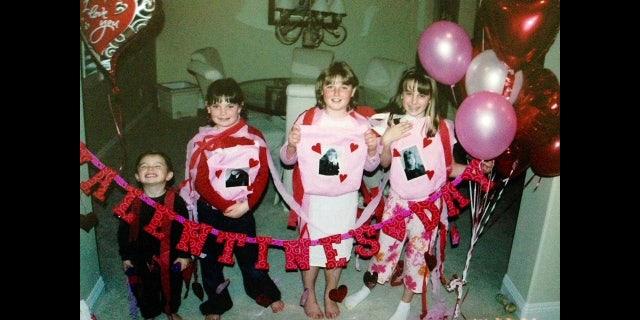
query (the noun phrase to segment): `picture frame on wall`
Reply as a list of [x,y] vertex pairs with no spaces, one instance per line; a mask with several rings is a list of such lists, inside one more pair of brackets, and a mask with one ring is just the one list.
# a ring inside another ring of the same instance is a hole
[[[295,6],[289,20],[294,21],[301,21],[305,15],[304,13],[308,11],[311,5],[311,0],[292,0]],[[269,0],[268,7],[268,25],[276,25],[280,21],[281,11],[276,9],[278,5],[281,0]]]

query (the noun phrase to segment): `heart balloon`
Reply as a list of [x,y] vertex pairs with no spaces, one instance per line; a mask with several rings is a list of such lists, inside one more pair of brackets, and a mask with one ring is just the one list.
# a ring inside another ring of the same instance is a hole
[[545,68],[539,68],[528,65],[523,69],[525,81],[520,94],[514,106],[518,121],[516,136],[517,141],[531,149],[559,133],[560,127],[560,85],[558,80],[554,73],[550,70]]
[[115,72],[116,59],[122,48],[149,23],[156,9],[155,0],[121,0],[115,1],[93,0],[80,0],[80,29],[82,37],[94,58],[111,74]]
[[501,154],[495,159],[495,164],[494,169],[499,177],[502,179],[509,178],[515,178],[519,176],[530,167],[530,158],[529,151],[526,147],[521,145],[517,139],[514,139],[510,146]]
[[485,29],[489,40],[499,59],[505,62],[514,70],[520,70],[523,63],[530,63],[544,57],[559,32],[560,26],[560,0],[483,0],[480,9],[481,13],[484,17]]
[[531,150],[531,170],[537,175],[544,177],[554,177],[560,175],[560,135],[558,134],[535,148]]

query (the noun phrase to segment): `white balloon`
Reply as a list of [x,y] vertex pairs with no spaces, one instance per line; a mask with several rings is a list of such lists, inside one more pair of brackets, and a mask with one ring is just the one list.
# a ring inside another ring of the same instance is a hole
[[513,84],[509,86],[507,75],[514,70],[510,70],[507,64],[499,60],[496,54],[491,48],[482,52],[473,58],[467,69],[465,76],[465,89],[468,96],[476,92],[483,91],[487,91],[500,94],[513,104],[519,93],[523,83],[523,75],[522,71],[517,71],[512,78]]

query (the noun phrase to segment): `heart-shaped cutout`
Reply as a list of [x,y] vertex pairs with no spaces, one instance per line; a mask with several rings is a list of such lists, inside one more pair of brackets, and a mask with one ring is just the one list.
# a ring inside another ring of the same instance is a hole
[[426,173],[429,179],[431,180],[434,174],[434,171],[432,170],[426,170]]
[[377,272],[373,272],[373,274],[370,272],[368,271],[367,270],[363,276],[363,281],[366,287],[367,286],[369,289],[373,289],[377,283],[378,278],[378,274]]
[[252,168],[258,165],[259,164],[259,160],[257,160],[252,158],[250,159],[249,160],[249,167]]
[[215,170],[215,175],[218,179],[219,178],[222,172],[222,170],[218,170],[216,172]]
[[424,255],[425,260],[429,270],[432,271],[434,271],[433,270],[437,264],[437,257],[436,259],[435,255],[432,255],[427,252],[425,252]]
[[401,156],[397,149],[394,148],[393,151],[393,157],[399,157]]
[[358,149],[359,145],[355,143],[351,143],[350,146],[351,152],[353,152]]
[[334,289],[330,290],[329,294],[329,298],[334,301],[339,303],[343,301],[343,300],[346,296],[348,292],[348,289],[346,285],[341,285],[336,289]]
[[340,182],[342,182],[347,178],[347,174],[340,174],[339,176]]
[[423,148],[425,148],[432,143],[432,139],[430,138],[424,138],[423,141]]
[[321,144],[319,143],[317,143],[311,147],[312,151],[317,152],[315,153],[321,154]]
[[95,212],[91,212],[85,215],[81,214],[80,215],[80,228],[81,228],[87,232],[91,232],[90,231],[93,227],[97,226],[98,222],[97,214]]

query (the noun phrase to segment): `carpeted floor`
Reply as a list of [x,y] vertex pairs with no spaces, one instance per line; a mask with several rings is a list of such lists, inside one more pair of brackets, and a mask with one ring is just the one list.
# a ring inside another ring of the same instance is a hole
[[[507,269],[519,204],[518,182],[514,182],[506,188],[482,235],[475,244],[471,259],[467,261],[470,245],[471,219],[469,210],[464,210],[455,222],[461,234],[461,243],[456,249],[447,244],[444,274],[449,279],[454,274],[462,275],[467,262],[467,283],[464,287],[465,299],[461,306],[462,318],[471,319],[505,319],[514,316],[505,311],[503,305],[496,301],[495,296],[499,293],[503,277]],[[198,117],[173,120],[152,107],[149,112],[141,117],[129,130],[123,133],[125,143],[122,147],[119,142],[104,150],[91,150],[95,154],[103,154],[101,161],[114,169],[123,168],[121,175],[130,183],[136,185],[133,176],[133,163],[138,153],[151,148],[161,149],[169,154],[174,162],[177,183],[184,179],[184,168],[186,143],[197,131],[198,126],[204,124],[204,111],[200,110]],[[94,200],[93,209],[98,215],[99,223],[96,228],[101,272],[105,283],[105,291],[92,308],[97,320],[111,320],[130,319],[126,277],[122,270],[116,242],[117,221],[112,212],[113,207],[121,201],[124,195],[123,189],[113,183],[104,203]],[[280,288],[286,306],[283,312],[275,314],[257,304],[244,293],[241,276],[236,265],[226,268],[226,276],[232,280],[229,288],[235,306],[223,315],[222,319],[306,319],[303,308],[299,306],[302,285],[299,271],[289,272],[284,269],[284,251],[273,247],[269,251],[270,274]],[[366,300],[350,311],[341,303],[341,319],[388,319],[393,313],[402,295],[402,286],[393,287],[387,284],[376,286]],[[258,234],[284,240],[297,238],[297,232],[286,229],[287,211],[283,210],[282,203],[275,203],[277,194],[272,184],[255,214],[258,225]],[[249,122],[263,131],[272,149],[272,155],[276,156],[283,139],[284,118],[249,113]],[[357,258],[353,257],[344,271],[340,283],[345,284],[351,293],[361,289],[363,273],[369,263],[365,260],[360,260],[361,272],[355,269]],[[199,300],[191,291],[179,313],[186,319],[205,319],[198,310]],[[448,292],[441,286],[439,294],[449,309],[454,307],[456,300],[456,292]],[[410,319],[418,319],[422,307],[421,296],[417,294],[412,301]],[[429,285],[428,306],[435,307],[433,285]],[[321,297],[324,284],[322,272],[318,279],[317,292]],[[91,140],[86,143],[91,148]],[[96,128],[85,128],[90,131]]]

